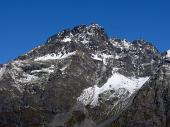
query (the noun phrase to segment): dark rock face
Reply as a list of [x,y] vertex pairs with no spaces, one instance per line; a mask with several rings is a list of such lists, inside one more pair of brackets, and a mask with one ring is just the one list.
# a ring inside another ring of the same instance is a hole
[[[169,99],[168,95],[169,83],[169,76],[163,73],[166,69],[164,65],[168,66],[168,59],[161,55],[153,45],[143,40],[137,40],[131,43],[125,40],[113,38],[108,38],[103,28],[97,24],[93,24],[88,26],[82,25],[69,29],[63,31],[49,38],[46,43],[33,49],[29,52],[4,65],[0,65],[0,126],[17,127],[59,127],[63,126],[68,127],[94,127],[102,123],[106,120],[111,119],[111,122],[106,125],[117,124],[118,126],[127,127],[135,126],[137,127],[156,125],[152,122],[154,122],[161,127],[167,127],[168,110]],[[134,120],[130,115],[134,115],[133,111],[138,112]],[[145,116],[142,113],[139,109],[143,109]],[[117,119],[115,124],[112,118]],[[141,121],[137,121],[137,117],[141,119]],[[150,107],[155,106],[150,109],[145,107]],[[158,68],[163,68],[158,71],[157,73]],[[144,84],[145,84],[141,89],[139,88]],[[161,81],[157,80],[161,77]],[[149,116],[148,112],[152,112]],[[158,110],[157,113],[153,111]],[[148,91],[152,88],[151,92]]]

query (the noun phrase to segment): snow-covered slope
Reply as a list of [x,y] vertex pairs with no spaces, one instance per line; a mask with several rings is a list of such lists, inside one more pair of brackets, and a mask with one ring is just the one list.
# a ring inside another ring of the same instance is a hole
[[[144,83],[150,78],[148,77],[141,77],[137,78],[133,77],[125,77],[125,76],[118,73],[113,73],[112,75],[103,86],[99,87],[96,85],[95,85],[92,87],[86,88],[88,89],[83,90],[83,93],[78,97],[78,101],[82,102],[85,105],[89,105],[96,106],[100,103],[98,103],[99,95],[107,91],[115,91],[109,95],[106,99],[108,99],[108,100],[113,97],[117,96],[121,96],[121,94],[125,94],[119,89],[126,90],[130,93],[127,97],[127,99],[131,95],[137,90],[141,88]],[[116,96],[115,93],[117,91],[119,91],[119,94],[118,92]]]

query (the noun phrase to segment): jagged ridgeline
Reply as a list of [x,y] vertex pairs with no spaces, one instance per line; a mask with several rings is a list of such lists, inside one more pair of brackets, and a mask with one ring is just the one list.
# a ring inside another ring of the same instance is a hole
[[95,126],[104,127],[170,127],[170,72],[170,50],[161,54],[152,44],[143,40],[137,40],[130,42],[117,38],[109,38],[103,28],[97,24],[91,24],[90,26],[82,25],[62,31],[55,35],[48,38],[47,42],[33,49],[27,53],[6,64],[0,65],[0,127],[97,127]]

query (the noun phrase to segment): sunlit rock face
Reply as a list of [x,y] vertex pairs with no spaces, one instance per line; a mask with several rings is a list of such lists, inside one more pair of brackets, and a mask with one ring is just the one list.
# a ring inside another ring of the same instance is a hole
[[[120,116],[120,120],[123,119],[122,113],[134,105],[133,99],[137,100],[138,96],[142,93],[143,89],[152,89],[152,84],[155,84],[157,80],[154,79],[155,75],[163,81],[169,82],[169,78],[163,76],[158,74],[160,68],[168,68],[169,51],[162,56],[155,47],[150,43],[143,40],[137,40],[130,42],[125,39],[113,38],[109,38],[102,27],[97,24],[91,24],[90,26],[82,25],[59,32],[59,33],[48,38],[47,42],[33,49],[29,52],[4,65],[0,65],[0,126],[14,126],[23,127],[36,126],[59,127],[63,126],[72,127],[91,127],[101,125],[110,125],[114,120]],[[147,106],[145,98],[141,103],[134,103],[138,106],[145,104]],[[158,98],[162,95],[158,92],[157,96]],[[153,96],[148,94],[148,98]],[[156,92],[154,88],[152,92]],[[121,126],[125,126],[122,122]],[[112,122],[107,122],[108,120]]]

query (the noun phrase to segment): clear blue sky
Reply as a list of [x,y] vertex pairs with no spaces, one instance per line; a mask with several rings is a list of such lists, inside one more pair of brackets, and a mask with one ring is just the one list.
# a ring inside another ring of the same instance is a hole
[[97,23],[104,27],[106,31],[110,37],[116,37],[125,38],[131,41],[135,39],[145,39],[149,41],[154,43],[161,52],[170,48],[170,4],[169,0],[0,0],[0,63],[5,63],[25,53],[30,50],[34,47],[45,42],[48,37],[66,28],[72,27],[76,25],[83,24]]

